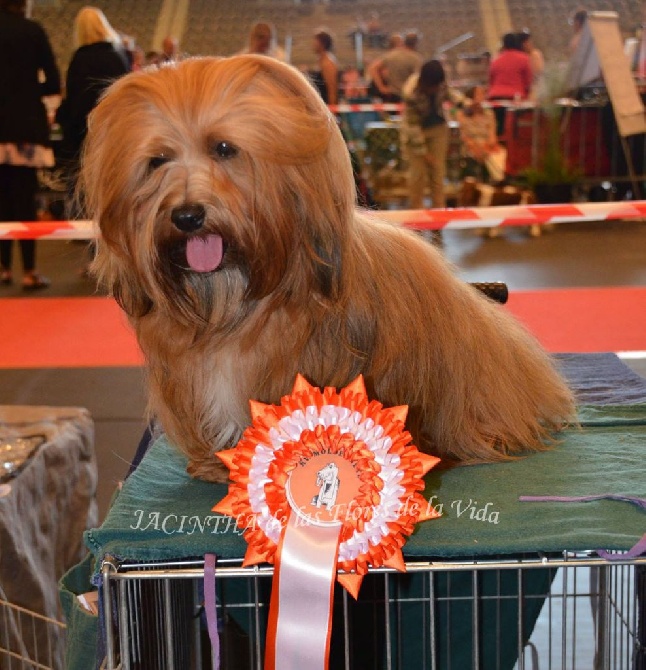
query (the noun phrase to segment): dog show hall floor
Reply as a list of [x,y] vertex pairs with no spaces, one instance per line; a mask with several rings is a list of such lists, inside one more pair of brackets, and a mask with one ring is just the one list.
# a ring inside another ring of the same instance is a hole
[[[101,518],[105,513],[115,488],[126,473],[145,425],[145,393],[141,356],[123,315],[111,300],[97,292],[92,282],[81,275],[88,257],[85,245],[77,242],[45,241],[38,242],[38,269],[53,280],[50,288],[37,293],[25,293],[20,286],[19,259],[14,259],[15,284],[0,287],[0,331],[3,337],[0,352],[0,404],[79,406],[88,408],[95,422],[95,440],[99,471],[98,497]],[[465,281],[506,281],[510,294],[508,308],[526,324],[551,352],[620,351],[626,364],[646,378],[646,222],[617,222],[559,224],[539,237],[531,238],[523,228],[509,229],[494,239],[483,238],[475,231],[445,231],[443,251]]]

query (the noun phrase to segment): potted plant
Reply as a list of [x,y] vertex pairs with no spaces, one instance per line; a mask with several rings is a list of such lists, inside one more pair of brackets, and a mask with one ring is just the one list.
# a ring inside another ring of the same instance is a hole
[[562,147],[562,129],[561,124],[563,107],[556,103],[564,90],[562,70],[553,70],[545,73],[543,84],[537,95],[537,112],[542,123],[537,124],[535,132],[539,132],[541,150],[535,165],[527,168],[521,173],[528,186],[534,193],[538,203],[553,203],[568,202],[572,201],[573,187],[582,178],[582,170],[568,161]]

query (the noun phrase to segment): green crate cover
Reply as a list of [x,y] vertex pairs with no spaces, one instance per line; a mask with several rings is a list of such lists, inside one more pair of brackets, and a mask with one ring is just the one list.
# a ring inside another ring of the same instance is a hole
[[59,595],[67,623],[66,670],[91,670],[95,667],[99,622],[98,617],[90,614],[79,605],[77,596],[95,589],[90,582],[93,570],[94,557],[89,553],[84,560],[69,570],[61,579],[59,583]]
[[[580,427],[565,430],[554,449],[510,462],[430,471],[426,478],[425,498],[444,514],[441,518],[420,524],[403,549],[406,558],[445,558],[592,549],[627,550],[641,538],[646,527],[644,513],[636,507],[607,499],[586,503],[522,503],[517,499],[523,495],[580,496],[602,494],[646,496],[646,405],[579,408]],[[186,458],[162,437],[155,442],[135,472],[124,483],[102,526],[85,533],[86,544],[99,560],[106,554],[129,560],[161,560],[200,556],[212,551],[222,558],[242,558],[247,545],[232,521],[210,511],[225,494],[228,486],[191,479],[186,473]]]

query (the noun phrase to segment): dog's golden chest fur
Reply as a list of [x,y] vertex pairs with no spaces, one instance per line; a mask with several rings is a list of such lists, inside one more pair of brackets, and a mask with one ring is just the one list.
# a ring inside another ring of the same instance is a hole
[[382,222],[357,210],[350,158],[336,122],[307,80],[290,66],[256,55],[223,59],[193,59],[147,72],[133,73],[114,84],[92,115],[81,177],[91,215],[99,222],[102,235],[93,269],[129,315],[147,359],[151,409],[178,448],[187,454],[191,474],[211,480],[225,477],[212,451],[232,446],[249,423],[249,399],[275,403],[291,389],[297,372],[317,386],[344,386],[362,372],[371,395],[387,405],[409,405],[409,427],[418,446],[451,461],[470,463],[497,460],[545,447],[553,432],[572,416],[573,398],[542,348],[504,310],[458,279],[441,254],[414,234]]

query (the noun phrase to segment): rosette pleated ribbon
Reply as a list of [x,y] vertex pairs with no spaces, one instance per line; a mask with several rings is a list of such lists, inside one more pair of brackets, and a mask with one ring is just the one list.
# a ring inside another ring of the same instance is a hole
[[333,595],[335,579],[356,599],[368,568],[386,566],[405,572],[402,547],[417,523],[440,516],[423,497],[424,476],[440,459],[419,452],[405,428],[407,406],[385,408],[367,396],[362,376],[337,392],[334,388],[317,389],[298,375],[291,394],[282,398],[279,406],[250,401],[252,422],[235,448],[215,453],[231,471],[229,492],[212,510],[234,517],[248,544],[243,564],[275,563],[265,654],[265,670],[322,670],[328,667]]

